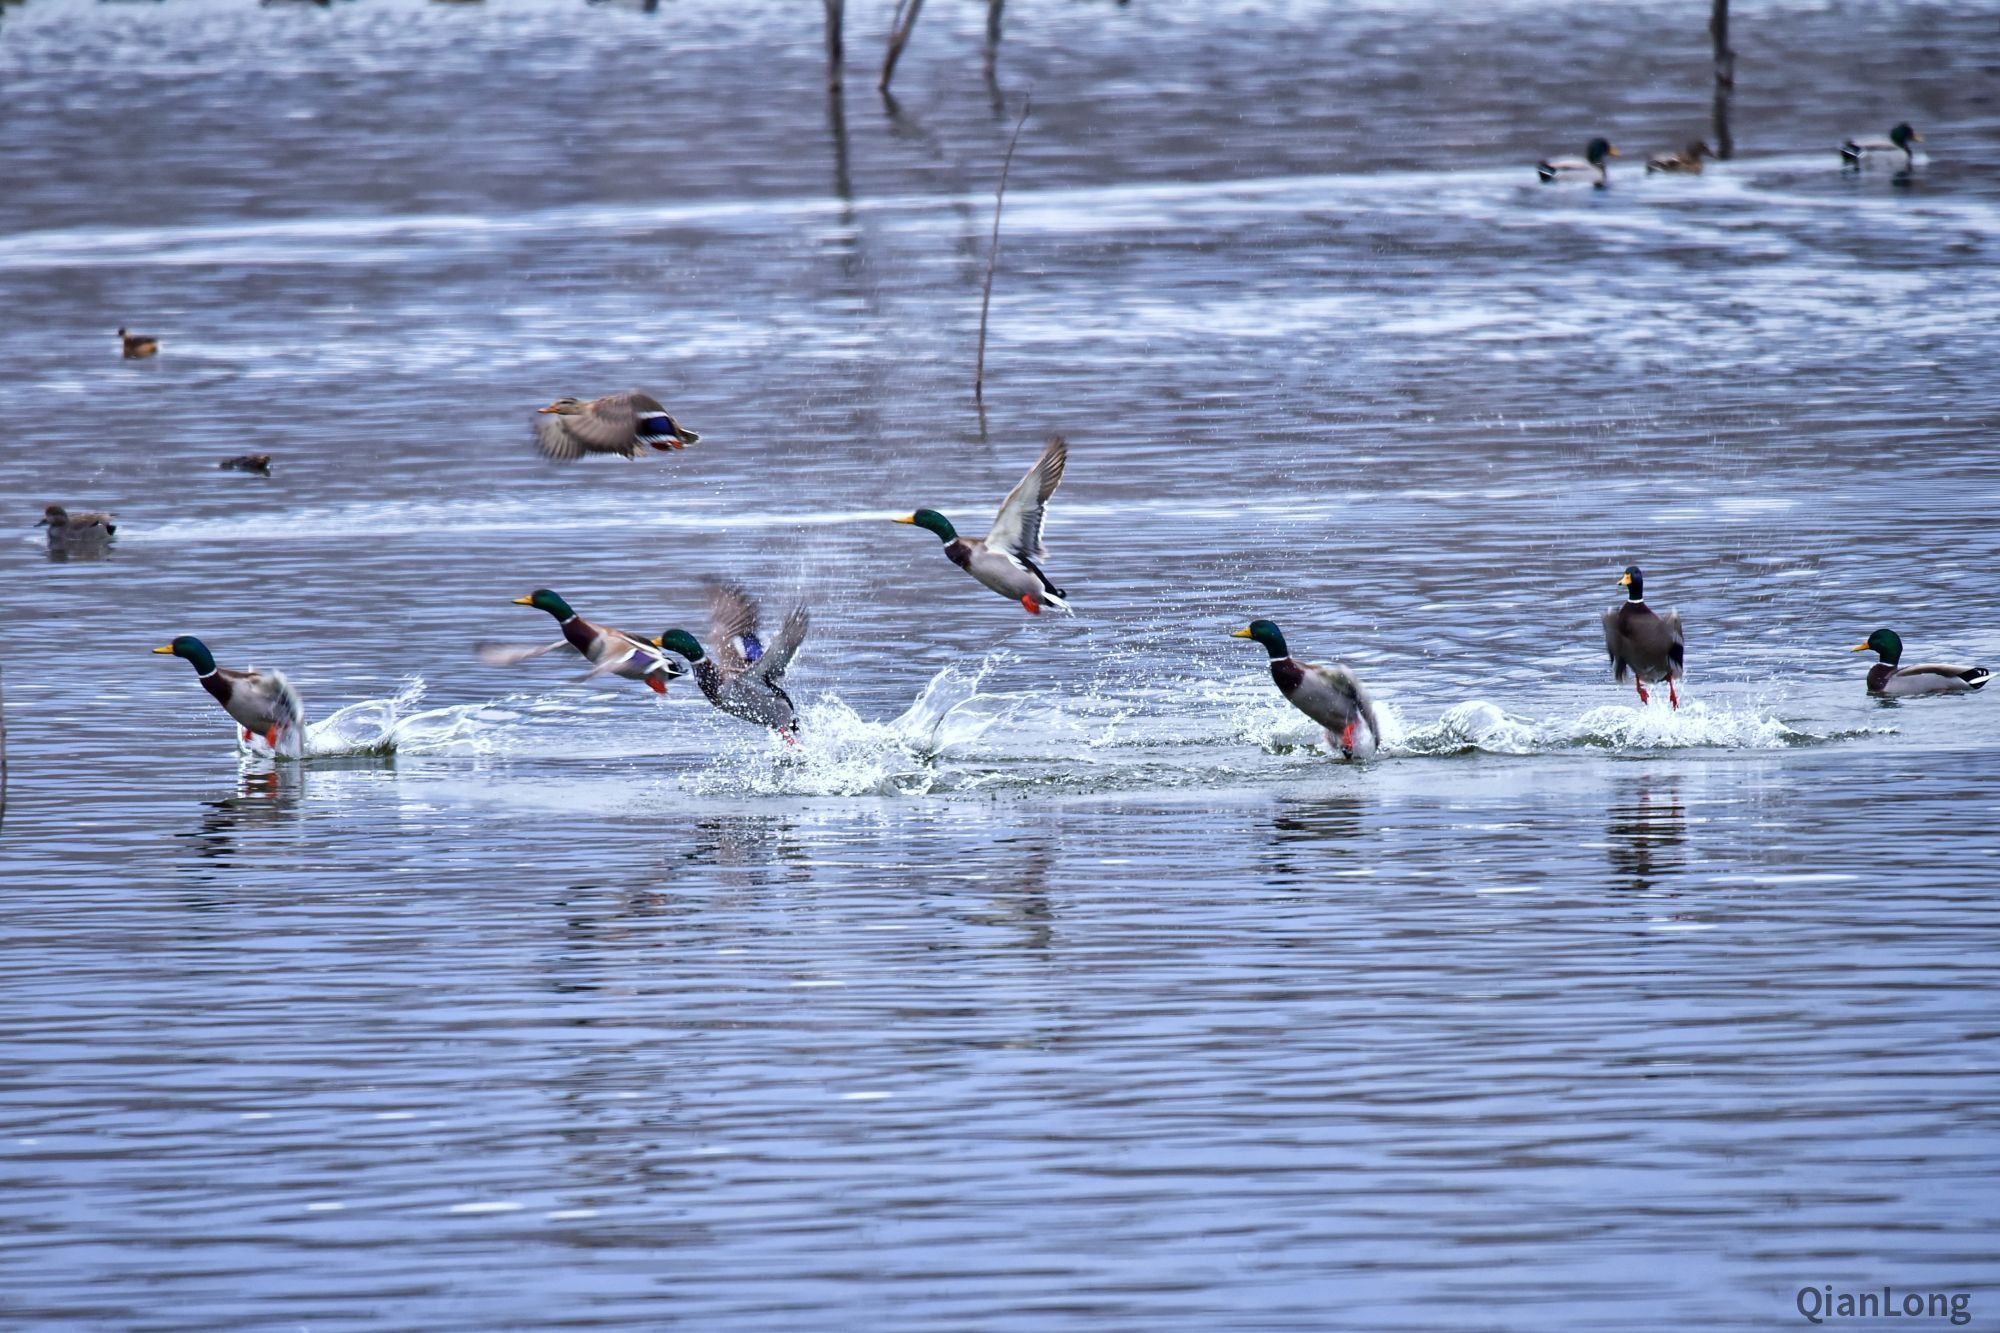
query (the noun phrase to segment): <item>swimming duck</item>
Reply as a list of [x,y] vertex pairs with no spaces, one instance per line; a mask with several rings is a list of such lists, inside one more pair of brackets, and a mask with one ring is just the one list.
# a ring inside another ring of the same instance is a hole
[[1692,141],[1684,150],[1659,154],[1649,159],[1646,168],[1647,174],[1661,173],[1683,173],[1700,174],[1703,170],[1703,158],[1713,159],[1715,155],[1705,141]]
[[799,726],[796,706],[782,687],[782,678],[808,632],[810,618],[804,606],[794,607],[767,648],[758,636],[759,608],[755,600],[738,584],[713,584],[710,599],[711,642],[716,646],[715,656],[708,655],[695,637],[681,628],[666,630],[652,644],[688,659],[705,697],[723,712],[775,730],[789,743],[797,743],[793,734]]
[[219,668],[206,644],[192,636],[179,636],[170,643],[153,649],[153,653],[177,656],[192,663],[204,688],[238,724],[245,744],[257,735],[275,750],[283,737],[295,758],[302,752],[306,715],[301,699],[281,672]]
[[1326,740],[1350,760],[1356,756],[1355,732],[1358,724],[1365,723],[1374,748],[1380,748],[1381,731],[1368,690],[1345,665],[1322,666],[1299,662],[1291,657],[1283,633],[1273,621],[1259,619],[1232,633],[1232,637],[1252,639],[1267,649],[1271,675],[1278,689],[1294,707],[1321,726]]
[[1875,651],[1880,659],[1869,670],[1866,688],[1871,695],[1902,696],[1943,693],[1964,693],[1981,689],[1993,675],[1987,668],[1937,664],[1925,664],[1899,667],[1903,645],[1897,632],[1879,628],[1864,642],[1855,646],[1851,651]]
[[566,396],[537,411],[541,419],[534,423],[538,447],[545,456],[561,461],[569,461],[588,453],[613,454],[629,459],[636,456],[642,444],[664,452],[698,442],[700,435],[681,426],[655,398],[636,390],[585,401]]
[[117,528],[112,514],[101,512],[87,512],[69,513],[62,505],[50,504],[45,507],[44,516],[35,526],[47,528],[47,543],[52,548],[74,545],[83,545],[103,542],[115,534]]
[[532,606],[553,615],[560,624],[564,638],[543,646],[476,645],[482,660],[494,665],[512,665],[570,645],[594,665],[582,681],[607,673],[642,682],[656,693],[665,694],[668,680],[687,673],[643,639],[616,629],[597,625],[578,616],[561,596],[548,589],[539,589],[526,596],[514,599],[514,604]]
[[1616,681],[1623,682],[1630,669],[1642,704],[1650,702],[1645,683],[1667,681],[1672,707],[1679,708],[1675,679],[1684,676],[1684,636],[1678,611],[1655,613],[1644,601],[1642,571],[1636,566],[1627,566],[1618,582],[1628,590],[1624,601],[1605,611],[1602,618],[1606,646]]
[[1036,464],[1006,497],[986,538],[969,540],[957,535],[951,522],[932,509],[921,509],[894,521],[920,527],[941,538],[948,559],[988,588],[1012,600],[1018,600],[1030,614],[1038,614],[1045,605],[1069,612],[1065,591],[1055,587],[1039,565],[1047,559],[1041,540],[1046,505],[1062,479],[1068,446],[1061,435],[1051,435]]
[[236,470],[265,476],[269,475],[272,455],[266,453],[240,455],[221,461],[217,466],[222,470]]
[[155,355],[159,349],[158,339],[151,336],[131,334],[122,326],[117,332],[121,340],[123,357],[127,359],[143,359]]
[[1873,158],[1902,153],[1904,160],[1899,169],[1907,171],[1914,167],[1914,143],[1924,142],[1922,138],[1908,123],[1899,123],[1890,131],[1887,139],[1849,140],[1843,143],[1840,149],[1844,169],[1858,169]]
[[1608,183],[1608,158],[1621,156],[1618,150],[1602,137],[1589,141],[1584,158],[1562,158],[1543,161],[1537,164],[1538,177],[1545,184],[1561,179],[1579,180],[1592,179],[1597,188],[1605,188]]

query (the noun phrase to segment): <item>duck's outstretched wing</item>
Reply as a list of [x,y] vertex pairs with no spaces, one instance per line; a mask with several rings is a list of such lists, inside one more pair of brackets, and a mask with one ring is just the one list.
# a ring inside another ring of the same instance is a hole
[[809,613],[802,604],[792,609],[785,618],[772,642],[748,670],[754,676],[762,678],[774,686],[778,684],[804,640],[809,628]]
[[1667,631],[1670,638],[1667,654],[1671,661],[1674,676],[1684,674],[1685,652],[1685,642],[1680,613],[1676,610],[1669,610],[1659,614],[1660,621]]
[[734,582],[712,581],[709,586],[711,651],[725,680],[732,679],[761,660],[766,651],[759,635],[760,607],[745,588]]
[[1614,675],[1615,680],[1622,683],[1626,678],[1629,652],[1619,625],[1620,607],[1615,606],[1604,611],[1602,619],[1605,645]]
[[552,643],[538,646],[482,642],[475,644],[475,651],[484,663],[497,666],[511,666],[567,646],[567,639],[560,639]]
[[551,413],[538,415],[534,423],[538,447],[545,456],[561,461],[570,461],[586,453],[614,454],[631,459],[637,453],[636,417],[630,394],[618,394],[584,403],[580,412],[568,415]]
[[1038,562],[1047,559],[1042,544],[1042,530],[1047,503],[1062,479],[1066,463],[1067,445],[1063,436],[1052,434],[1037,462],[1009,494],[1003,503],[985,540],[987,547],[1027,561]]

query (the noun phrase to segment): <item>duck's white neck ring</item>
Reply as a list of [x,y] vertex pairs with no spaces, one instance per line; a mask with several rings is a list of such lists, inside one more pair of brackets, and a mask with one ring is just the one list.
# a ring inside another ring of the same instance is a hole
[[573,612],[570,616],[559,620],[559,626],[565,626],[579,618]]
[[198,679],[205,680],[217,675],[217,670],[213,668],[207,672],[198,673]]

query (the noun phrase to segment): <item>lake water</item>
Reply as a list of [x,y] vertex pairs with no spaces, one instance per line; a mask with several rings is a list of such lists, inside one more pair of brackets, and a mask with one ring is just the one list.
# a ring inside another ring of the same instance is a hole
[[[993,84],[980,76],[983,5],[927,6],[886,108],[872,86],[887,6],[853,6],[845,99],[825,95],[818,6],[669,0],[654,12],[563,3],[26,3],[0,14],[0,365],[11,390],[0,567],[10,789],[0,847],[0,1318],[19,1328],[1800,1328],[1799,1287],[1969,1292],[1976,1327],[2000,1310],[1996,853],[2000,697],[1873,704],[1853,644],[1890,625],[1914,657],[2000,664],[1994,512],[2000,504],[2000,24],[1991,5],[1739,4],[1735,159],[1693,179],[1643,178],[1643,156],[1709,131],[1706,5],[1015,2]],[[551,638],[548,618],[509,602],[539,585],[626,629],[702,628],[701,580],[722,574],[816,617],[791,681],[806,721],[796,752],[675,689],[581,683],[575,657],[487,667],[473,643]],[[1047,541],[1077,616],[1032,618],[974,585],[895,515],[928,504],[977,532],[1053,430],[1073,443]],[[1389,745],[1367,766],[1334,762],[1232,627],[1272,617],[1305,659],[1349,662],[1381,698]],[[178,633],[292,677],[315,720],[305,764],[246,759],[186,664],[147,653]],[[545,464],[528,445],[535,406],[645,387],[705,438],[671,458]],[[1678,714],[1609,680],[1597,621],[1629,561],[1687,622],[1690,676]],[[984,422],[970,389],[993,181],[1026,92],[995,283]],[[1908,118],[1926,137],[1916,178],[1840,175],[1834,145]],[[49,501],[119,514],[108,555],[55,562],[29,526]],[[1603,132],[1625,149],[1606,191],[1537,186],[1532,163]],[[121,362],[119,324],[162,338],[157,359]],[[276,455],[268,480],[215,467],[252,449]]]

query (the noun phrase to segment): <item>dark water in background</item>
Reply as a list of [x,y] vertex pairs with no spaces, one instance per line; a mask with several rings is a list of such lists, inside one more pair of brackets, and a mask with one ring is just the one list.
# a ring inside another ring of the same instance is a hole
[[[1970,1290],[1978,1324],[1998,1309],[1994,845],[2000,700],[1870,705],[1850,645],[1888,623],[1918,656],[1994,662],[2000,23],[1992,6],[1738,5],[1737,160],[1694,180],[1643,180],[1637,162],[1708,128],[1706,6],[1014,3],[996,89],[979,78],[980,5],[928,6],[886,114],[871,85],[883,14],[855,13],[844,118],[823,95],[817,6],[666,2],[657,13],[551,4],[31,4],[0,17],[0,361],[10,393],[3,490],[23,532],[0,548],[12,792],[0,848],[0,1315],[25,1328],[685,1326],[1763,1328],[1796,1323],[1800,1285]],[[570,662],[483,667],[471,642],[544,637],[548,621],[508,600],[546,583],[591,616],[647,632],[698,617],[697,580],[717,572],[817,611],[795,678],[809,741],[792,756],[677,690],[576,686]],[[1074,441],[1049,543],[1078,619],[1029,621],[882,517],[927,502],[977,530],[1053,428]],[[1302,656],[1350,661],[1385,699],[1391,752],[1365,770],[1331,764],[1230,628],[1256,613],[1281,620]],[[319,724],[305,768],[245,763],[186,667],[145,652],[178,632],[293,677]],[[551,467],[525,445],[533,406],[638,384],[707,436],[671,460]],[[1643,711],[1605,676],[1595,620],[1629,559],[1690,625],[1690,707]],[[992,181],[1020,94],[1031,86],[994,301],[986,433],[968,393]],[[1905,117],[1931,156],[1911,186],[1839,176],[1831,146]],[[120,514],[109,558],[52,564],[27,526],[50,499]],[[1537,188],[1529,164],[1603,131],[1627,149],[1610,192]],[[157,361],[119,362],[119,323],[163,338]],[[268,481],[213,467],[251,448],[278,455]]]

